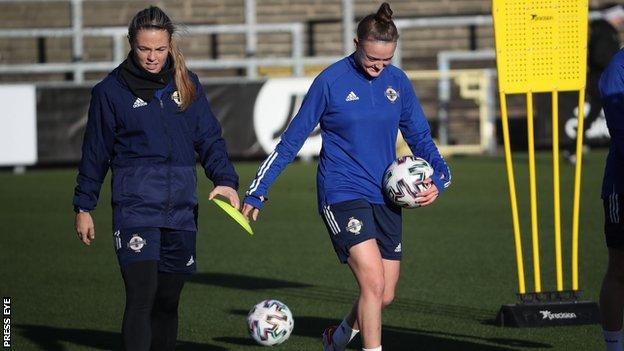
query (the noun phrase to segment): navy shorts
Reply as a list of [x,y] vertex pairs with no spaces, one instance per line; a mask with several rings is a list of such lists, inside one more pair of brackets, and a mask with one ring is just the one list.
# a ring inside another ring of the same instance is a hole
[[183,231],[164,228],[149,228],[132,228],[117,230],[113,235],[114,244],[119,264],[122,267],[135,262],[151,260],[155,260],[159,262],[158,266],[160,272],[181,273],[193,273],[196,269],[196,231]]
[[350,247],[370,239],[376,239],[382,258],[392,260],[401,260],[402,256],[401,240],[402,234],[401,207],[387,204],[372,204],[362,199],[355,199],[322,207],[322,216],[325,223],[335,251],[340,261],[345,264],[349,256]]
[[612,194],[603,200],[603,204],[605,216],[605,221],[604,230],[607,247],[612,248],[624,248],[624,224],[623,220],[624,214],[624,202],[623,197],[618,194]]

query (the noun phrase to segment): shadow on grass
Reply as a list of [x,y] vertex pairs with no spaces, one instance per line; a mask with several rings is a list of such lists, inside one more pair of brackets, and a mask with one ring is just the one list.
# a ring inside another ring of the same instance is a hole
[[[294,297],[308,300],[323,301],[351,305],[357,298],[357,291],[335,289],[331,288],[281,280],[234,274],[207,272],[194,274],[189,277],[189,282],[243,290],[265,290],[280,289],[279,296]],[[397,309],[402,311],[434,315],[456,319],[471,320],[486,324],[490,324],[496,311],[465,306],[437,303],[402,297],[397,299],[389,306],[389,310]]]
[[[549,344],[527,340],[496,337],[485,337],[456,333],[430,331],[419,329],[412,329],[400,327],[384,326],[383,336],[384,340],[389,340],[389,342],[384,342],[384,346],[387,344],[390,348],[399,350],[406,345],[425,345],[425,349],[454,350],[517,350],[517,348],[528,349],[537,349],[554,348]],[[403,340],[400,339],[403,335]]]
[[[525,340],[502,338],[492,338],[455,333],[424,330],[390,326],[383,326],[384,347],[394,350],[411,350],[415,344],[423,349],[436,350],[499,351],[538,348],[552,348],[552,345]],[[200,273],[190,277],[190,281],[197,283],[237,289],[256,290],[264,290],[280,289],[279,293],[280,297],[294,297],[307,300],[336,303],[352,304],[357,299],[357,292],[353,290],[344,290],[273,279],[262,278],[241,275],[220,273]],[[482,324],[490,324],[495,312],[487,309],[456,305],[431,302],[402,297],[396,299],[388,309],[416,313],[427,314],[445,318],[458,319],[478,322]],[[339,321],[324,318],[300,316],[295,318],[295,326],[294,335],[317,338],[320,346],[320,334],[327,326],[339,323]],[[213,338],[213,340],[234,345],[251,346],[256,344],[249,338],[224,336]],[[246,316],[249,311],[243,310],[233,310],[229,313]],[[356,350],[355,346],[349,348]]]
[[294,288],[306,288],[311,287],[311,285],[274,279],[264,278],[234,274],[219,273],[213,272],[204,272],[191,275],[188,279],[189,282],[204,284],[222,287],[249,290],[273,289]]
[[[449,318],[474,321],[485,324],[492,320],[496,312],[486,309],[458,305],[439,303],[403,297],[397,297],[387,309],[390,311],[394,310],[398,310],[402,312],[409,312],[432,315]],[[306,289],[288,289],[280,292],[280,294],[305,299],[338,303],[344,303],[350,306],[357,298],[359,294],[355,291],[350,291],[318,286],[314,286]]]
[[[553,348],[550,344],[525,340],[504,338],[491,338],[462,334],[413,329],[383,325],[383,347],[392,350],[412,350],[416,347],[423,350],[468,351],[509,351],[521,349],[536,349]],[[318,317],[303,316],[295,318],[295,327],[293,331],[293,335],[316,338],[320,348],[322,331],[328,326],[337,324],[341,321]],[[231,344],[248,346],[256,344],[250,338],[228,337],[217,337],[212,340]],[[360,350],[357,346],[361,344],[359,336],[349,345],[348,350]],[[240,310],[231,310],[230,314],[241,315],[246,315],[248,311]]]
[[[66,347],[62,344],[66,342],[82,346],[88,349],[97,350],[122,350],[121,339],[120,333],[105,331],[85,329],[62,328],[38,325],[23,325],[17,324],[13,326],[24,338],[28,339],[37,345],[39,349],[49,351],[65,351]],[[229,349],[214,345],[190,342],[178,341],[176,350],[189,351],[193,350],[206,351],[225,351]]]

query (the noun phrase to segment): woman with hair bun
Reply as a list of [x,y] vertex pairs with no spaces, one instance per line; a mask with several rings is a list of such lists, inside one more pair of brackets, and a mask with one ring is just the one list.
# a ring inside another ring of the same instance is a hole
[[178,331],[178,304],[186,276],[196,270],[196,241],[198,206],[197,195],[196,152],[208,178],[212,180],[215,186],[208,199],[220,195],[227,198],[234,207],[239,208],[238,177],[229,159],[219,123],[211,111],[201,85],[196,75],[188,70],[174,38],[176,26],[160,8],[152,6],[138,12],[129,23],[128,38],[131,48],[126,60],[93,88],[73,202],[76,215],[75,228],[80,240],[88,246],[96,237],[91,211],[95,209],[102,183],[110,167],[112,174],[113,240],[125,288],[126,300],[122,328],[123,347],[129,351],[174,350]]
[[392,11],[387,3],[383,3],[377,13],[366,16],[358,25],[354,53],[325,69],[313,82],[297,114],[293,119],[275,149],[262,164],[244,199],[243,214],[256,220],[267,198],[268,189],[282,171],[295,157],[312,130],[320,123],[322,143],[317,175],[319,211],[325,223],[335,251],[340,261],[347,264],[353,273],[360,289],[358,299],[340,325],[327,328],[323,334],[324,351],[342,351],[357,333],[361,332],[363,350],[381,350],[381,310],[392,302],[398,278],[402,252],[401,239],[401,208],[385,201],[381,188],[384,170],[396,157],[396,141],[399,128],[414,154],[427,160],[434,169],[434,174],[425,181],[431,184],[429,189],[419,194],[418,201],[422,207],[431,204],[450,183],[450,171],[432,140],[428,124],[410,81],[404,72],[391,64],[399,35],[392,18]]

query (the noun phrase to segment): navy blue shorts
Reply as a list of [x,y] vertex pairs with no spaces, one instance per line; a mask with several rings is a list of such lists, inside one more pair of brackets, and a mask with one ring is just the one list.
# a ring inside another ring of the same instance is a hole
[[322,216],[325,223],[335,251],[340,261],[345,264],[349,256],[350,247],[370,239],[376,239],[382,258],[392,260],[401,260],[402,256],[401,240],[402,234],[401,207],[385,204],[372,204],[362,199],[357,199],[336,203],[322,208]]
[[618,194],[612,194],[607,198],[603,200],[603,204],[605,216],[605,221],[604,230],[607,247],[612,248],[624,248],[624,198]]
[[122,267],[135,262],[151,260],[155,260],[159,262],[159,272],[184,273],[193,273],[196,269],[196,231],[182,231],[164,228],[132,228],[117,230],[113,235],[114,244],[119,264]]

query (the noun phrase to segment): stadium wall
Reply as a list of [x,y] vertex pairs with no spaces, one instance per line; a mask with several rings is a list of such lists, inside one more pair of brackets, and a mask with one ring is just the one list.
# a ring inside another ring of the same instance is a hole
[[[204,84],[204,89],[211,106],[222,127],[222,134],[227,144],[230,156],[234,158],[261,158],[271,152],[279,140],[280,136],[298,109],[305,94],[312,82],[312,78],[284,78],[257,82]],[[86,86],[76,87],[38,87],[36,91],[37,97],[37,149],[39,165],[71,164],[78,162],[81,156],[81,144],[87,121],[90,96],[90,87]],[[313,157],[320,152],[320,137],[316,131],[298,154],[302,157]]]
[[[302,78],[276,78],[263,81],[245,81],[225,83],[221,82],[204,84],[204,90],[215,115],[222,125],[222,132],[231,157],[238,159],[252,159],[263,158],[271,152],[277,144],[280,136],[298,110],[305,94],[312,82],[312,77]],[[61,87],[42,86],[36,87],[37,165],[77,164],[81,156],[81,144],[87,120],[90,97],[90,85]],[[526,117],[518,116],[511,121],[514,132],[513,147],[519,149],[526,149]],[[321,147],[320,131],[314,130],[299,153],[299,157],[310,158],[318,155]],[[536,126],[536,146],[545,148],[550,146],[550,126],[546,119],[541,119]],[[609,140],[601,130],[600,121],[594,126],[589,126],[591,132],[586,133],[586,142],[590,145],[602,145]],[[435,116],[436,100],[426,95],[421,100],[427,117]],[[562,115],[561,126],[561,135],[562,145],[572,138],[566,138],[568,118],[573,116]],[[502,144],[499,118],[495,122],[497,127],[498,145]],[[437,122],[435,118],[429,120],[435,138]],[[466,104],[455,106],[460,110],[465,110]],[[0,130],[4,127],[0,118]],[[572,102],[576,97],[569,97]]]

